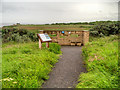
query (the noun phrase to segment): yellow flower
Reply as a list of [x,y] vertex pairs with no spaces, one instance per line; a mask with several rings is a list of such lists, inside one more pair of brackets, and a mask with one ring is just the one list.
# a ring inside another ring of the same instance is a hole
[[18,82],[13,82],[15,84]]

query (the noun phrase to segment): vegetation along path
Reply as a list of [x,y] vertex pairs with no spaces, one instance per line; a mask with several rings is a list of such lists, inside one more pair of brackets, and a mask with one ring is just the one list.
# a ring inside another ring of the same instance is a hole
[[60,58],[58,64],[57,62],[54,69],[53,67],[53,69],[49,76],[51,77],[44,83],[42,87],[45,88],[70,88],[75,87],[75,86],[77,83],[78,78],[81,72],[85,72],[86,70],[84,66],[83,67],[82,54],[81,56],[82,51],[82,47],[74,46],[62,46],[61,49],[63,53]]

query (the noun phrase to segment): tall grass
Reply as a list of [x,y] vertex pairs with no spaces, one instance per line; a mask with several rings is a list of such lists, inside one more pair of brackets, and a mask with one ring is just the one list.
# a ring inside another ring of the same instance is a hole
[[45,44],[43,44],[43,48],[41,51],[38,47],[38,43],[34,42],[30,42],[32,43],[16,43],[12,44],[10,43],[3,44],[2,53],[2,87],[5,88],[38,88],[38,87],[40,88],[43,82],[49,78],[48,74],[54,66],[54,65],[58,60],[59,56],[56,54],[60,54],[60,47],[59,45],[54,43],[50,43],[50,49],[44,48]]
[[75,87],[78,88],[118,88],[118,36],[113,36],[112,34],[112,36],[101,38],[97,38],[91,42],[89,42],[86,46],[82,48],[83,52],[84,59],[87,67],[88,72],[86,73],[81,74],[79,78],[79,82],[77,86]]

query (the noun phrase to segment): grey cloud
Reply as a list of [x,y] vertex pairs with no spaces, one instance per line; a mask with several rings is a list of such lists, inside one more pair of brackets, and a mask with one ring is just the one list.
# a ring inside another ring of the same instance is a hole
[[[88,4],[89,5],[90,3],[85,2],[87,3],[70,2],[31,2],[33,3],[29,2],[4,2],[3,5],[3,22],[6,23],[18,23],[16,22],[25,23],[35,23],[37,24],[58,22],[73,22],[88,21],[105,20],[117,20],[117,16],[116,14],[118,13],[117,8],[118,10],[117,3],[97,3],[99,5],[98,9],[91,11],[93,10],[87,10],[87,9],[92,8],[85,5]],[[85,8],[81,6],[85,6],[84,5],[88,8]],[[95,3],[91,3],[94,5],[97,4]],[[93,8],[94,10],[94,7]]]

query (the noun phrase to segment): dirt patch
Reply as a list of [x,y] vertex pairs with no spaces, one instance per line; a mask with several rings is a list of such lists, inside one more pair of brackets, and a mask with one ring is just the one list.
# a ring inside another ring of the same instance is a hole
[[72,88],[76,86],[78,78],[81,72],[86,72],[86,70],[84,66],[81,53],[82,53],[82,47],[74,46],[62,46],[61,51],[62,49],[63,55],[61,55],[58,64],[57,62],[54,69],[53,67],[53,69],[49,76],[51,77],[44,83],[42,87],[45,88]]

